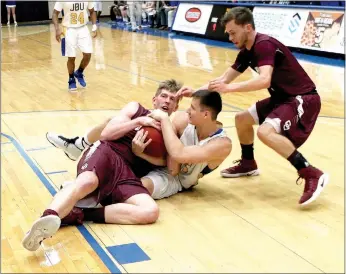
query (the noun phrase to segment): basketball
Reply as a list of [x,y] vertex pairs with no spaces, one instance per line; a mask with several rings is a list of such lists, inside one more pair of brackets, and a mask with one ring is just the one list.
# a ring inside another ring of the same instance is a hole
[[166,156],[167,152],[164,142],[162,132],[153,127],[147,126],[142,127],[142,128],[145,134],[146,130],[148,133],[146,141],[149,139],[152,139],[151,143],[145,148],[144,152],[149,155],[155,157],[159,157]]

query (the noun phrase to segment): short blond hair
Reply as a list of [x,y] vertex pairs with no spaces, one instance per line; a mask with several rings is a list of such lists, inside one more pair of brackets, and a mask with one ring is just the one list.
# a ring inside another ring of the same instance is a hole
[[168,79],[170,80],[166,80],[162,82],[161,81],[155,95],[156,96],[160,95],[163,89],[165,89],[170,92],[173,93],[177,93],[182,87],[182,83],[181,83],[174,79]]

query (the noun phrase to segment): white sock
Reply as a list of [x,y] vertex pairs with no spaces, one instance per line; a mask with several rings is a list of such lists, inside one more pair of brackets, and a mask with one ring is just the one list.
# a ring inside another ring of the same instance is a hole
[[78,137],[78,138],[75,142],[75,144],[78,148],[83,149],[84,149],[91,146],[92,145],[89,141],[87,135],[83,136],[85,137]]
[[90,147],[92,144],[89,140],[88,138],[88,134],[86,134],[83,139],[84,140],[84,144]]

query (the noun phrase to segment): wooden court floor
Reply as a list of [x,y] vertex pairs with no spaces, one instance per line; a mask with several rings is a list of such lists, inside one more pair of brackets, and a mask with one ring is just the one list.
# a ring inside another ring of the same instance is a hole
[[[123,105],[134,99],[151,109],[151,99],[160,80],[175,78],[195,88],[218,76],[234,61],[237,50],[198,42],[124,31],[101,26],[99,36],[94,42],[94,54],[85,74],[88,87],[74,94],[67,92],[66,59],[60,56],[60,46],[55,40],[53,28],[47,25],[2,28],[1,45],[1,271],[5,273],[42,272],[60,273],[93,272],[101,273],[150,272],[197,272],[212,273],[229,272],[314,273],[344,273],[344,67],[300,61],[315,82],[323,101],[321,114],[310,138],[300,150],[311,163],[330,174],[331,181],[319,198],[311,205],[302,209],[297,204],[305,186],[296,184],[297,174],[292,166],[256,139],[254,152],[262,174],[256,178],[224,179],[219,176],[220,169],[226,168],[241,155],[234,124],[234,114],[268,95],[266,91],[224,95],[223,111],[219,117],[233,141],[233,151],[219,169],[201,179],[195,189],[158,202],[161,214],[157,223],[145,226],[130,226],[89,224],[61,229],[52,239],[46,240],[40,249],[33,253],[22,248],[21,240],[33,221],[41,214],[63,181],[74,179],[76,165],[46,141],[45,132],[53,131],[72,136],[83,134],[96,123],[116,114]],[[245,80],[256,76],[248,69],[238,80]],[[189,98],[180,103],[180,110],[184,111],[189,106]]]

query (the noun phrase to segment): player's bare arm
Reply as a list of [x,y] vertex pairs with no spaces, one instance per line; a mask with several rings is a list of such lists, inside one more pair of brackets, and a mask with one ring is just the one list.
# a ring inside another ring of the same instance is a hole
[[92,36],[94,39],[97,35],[97,27],[96,23],[97,21],[96,10],[95,12],[94,8],[90,8],[92,9],[89,9],[90,16],[92,24]]
[[[241,73],[231,67],[230,67],[219,77],[215,78],[215,79],[210,81],[204,85],[197,89],[198,90],[213,90],[211,84],[220,83],[218,84],[223,84],[225,85],[230,83],[238,77]],[[185,86],[181,88],[181,89],[177,94],[178,96],[191,97],[192,95],[196,90],[186,86]]]
[[228,84],[221,82],[211,82],[209,86],[210,90],[211,90],[217,91],[221,93],[238,92],[247,92],[259,90],[269,88],[271,84],[271,78],[273,70],[273,67],[269,65],[267,65],[259,67],[259,76],[250,80],[241,82]]
[[161,121],[161,126],[166,148],[171,157],[176,161],[180,163],[195,163],[208,162],[225,159],[229,155],[231,151],[231,141],[227,138],[221,138],[216,142],[211,142],[204,146],[184,146],[178,137],[175,135],[172,124],[167,114],[161,111],[155,111],[150,114],[154,118]]
[[151,126],[160,129],[159,123],[153,119],[149,117],[139,117],[132,120],[132,118],[138,110],[139,106],[138,102],[130,102],[121,110],[119,115],[110,120],[110,121],[103,130],[100,137],[100,140],[115,140],[120,138],[124,136],[128,132],[140,126]]
[[[172,119],[172,124],[173,130],[176,135],[179,139],[182,134],[188,123],[188,118],[186,112],[176,112],[173,118]],[[176,176],[179,172],[181,167],[181,163],[177,162],[172,156],[168,154],[167,159],[167,167],[169,172],[172,176]]]
[[59,43],[61,40],[61,34],[62,34],[61,30],[59,26],[59,21],[58,17],[60,13],[60,12],[54,9],[53,11],[52,20],[53,23],[55,28],[56,35],[56,39]]

